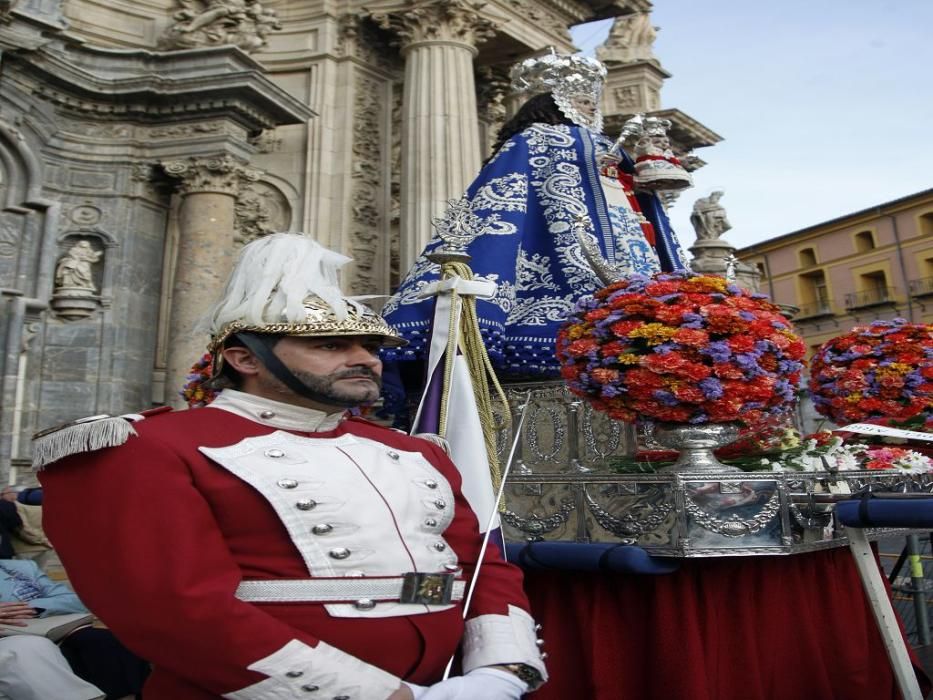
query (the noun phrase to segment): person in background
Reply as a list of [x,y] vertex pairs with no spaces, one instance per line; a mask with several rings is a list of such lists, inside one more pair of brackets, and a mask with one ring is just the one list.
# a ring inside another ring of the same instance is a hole
[[[107,630],[88,626],[72,631],[58,646],[45,637],[21,635],[0,639],[0,697],[6,696],[14,700],[80,700],[103,697],[118,698],[139,693],[149,670],[148,664],[133,655]],[[0,625],[23,626],[28,620],[72,613],[88,613],[87,609],[75,593],[65,585],[49,579],[32,560],[0,560]]]
[[6,486],[0,492],[0,500],[14,503],[18,515],[22,524],[11,533],[11,542],[14,555],[18,558],[27,558],[36,561],[40,569],[44,570],[47,561],[52,551],[52,547],[42,528],[42,509],[40,505],[28,505],[19,499],[20,489],[14,486]]

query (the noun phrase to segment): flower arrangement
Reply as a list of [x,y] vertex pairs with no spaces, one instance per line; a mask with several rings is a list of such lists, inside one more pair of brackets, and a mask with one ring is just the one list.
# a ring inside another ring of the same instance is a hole
[[799,447],[773,455],[763,455],[760,459],[763,468],[770,468],[776,471],[824,471],[828,469],[841,470],[897,470],[909,473],[921,473],[933,471],[933,460],[917,451],[898,447],[845,443],[843,438],[828,431],[821,431],[803,439]]
[[816,410],[839,425],[881,418],[899,423],[919,416],[933,425],[933,326],[907,323],[903,318],[890,321],[876,321],[868,326],[860,326],[825,343],[817,352],[812,361],[809,387]]
[[627,421],[642,419],[681,423],[740,422],[753,426],[768,417],[788,411],[795,398],[806,347],[777,308],[762,295],[751,294],[720,277],[678,272],[656,274],[650,277],[636,275],[614,283],[581,300],[557,336],[557,353],[562,375],[571,391],[614,418]]
[[217,392],[203,385],[212,375],[212,353],[205,353],[191,368],[186,378],[187,380],[180,393],[190,408],[196,408],[208,405],[216,396]]

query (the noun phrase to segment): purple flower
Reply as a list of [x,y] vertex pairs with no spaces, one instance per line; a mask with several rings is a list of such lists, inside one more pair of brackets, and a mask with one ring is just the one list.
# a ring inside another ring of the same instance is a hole
[[678,405],[679,401],[671,392],[663,390],[655,390],[652,394],[657,400],[667,406],[673,407]]
[[713,341],[708,346],[700,349],[700,353],[708,356],[715,362],[725,362],[731,357],[732,353],[728,343],[724,341]]
[[739,310],[738,316],[744,320],[749,321],[753,321],[757,318],[756,314],[746,310]]
[[709,400],[720,399],[723,395],[723,388],[719,379],[712,377],[708,377],[701,380],[698,385],[700,389],[703,393],[705,398]]

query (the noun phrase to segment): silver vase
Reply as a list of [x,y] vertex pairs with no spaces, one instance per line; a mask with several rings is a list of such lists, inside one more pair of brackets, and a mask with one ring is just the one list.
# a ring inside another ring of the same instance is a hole
[[719,472],[724,473],[742,471],[738,468],[722,464],[715,457],[713,450],[732,442],[739,436],[740,426],[736,423],[716,423],[698,424],[658,423],[654,425],[653,436],[656,441],[665,447],[679,451],[679,457],[674,464],[661,468],[658,472],[669,473]]

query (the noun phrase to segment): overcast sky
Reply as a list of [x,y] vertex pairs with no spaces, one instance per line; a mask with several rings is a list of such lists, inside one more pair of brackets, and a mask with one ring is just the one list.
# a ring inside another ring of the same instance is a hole
[[[733,228],[724,238],[739,248],[933,187],[933,0],[654,0],[652,23],[660,28],[653,52],[672,75],[661,92],[662,108],[678,108],[725,138],[721,143],[696,152],[708,165],[693,173],[696,187],[684,192],[671,211],[671,219],[685,247],[696,239],[688,220],[693,201],[719,188],[726,192],[722,200]],[[576,43],[587,54],[603,42],[612,21],[582,25],[572,30]]]

